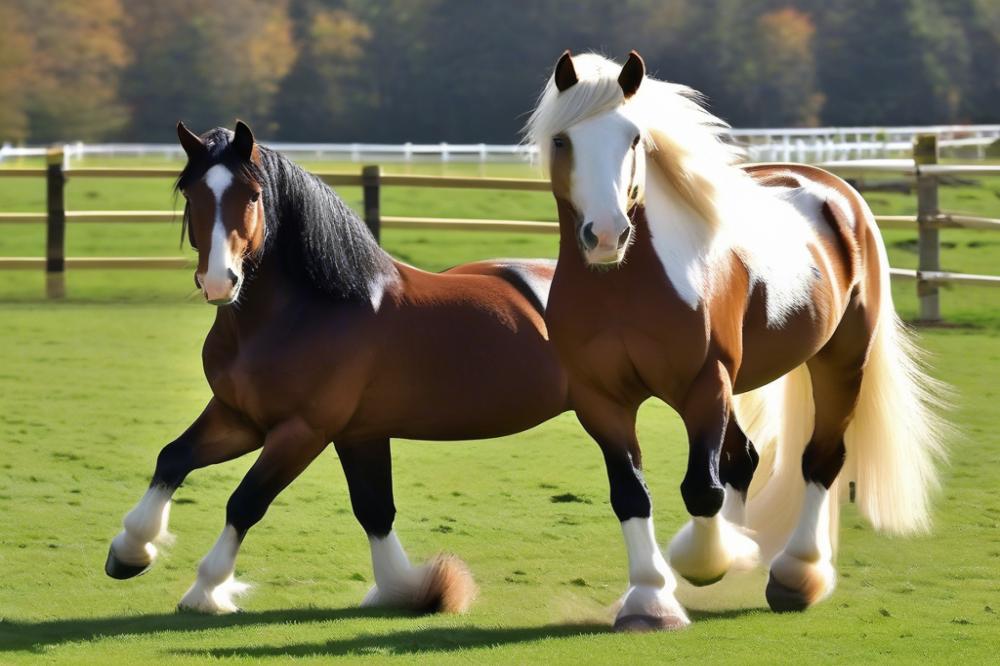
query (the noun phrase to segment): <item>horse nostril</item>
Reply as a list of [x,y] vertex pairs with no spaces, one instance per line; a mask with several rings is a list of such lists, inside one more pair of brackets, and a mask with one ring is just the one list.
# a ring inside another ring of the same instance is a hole
[[230,267],[227,271],[227,275],[230,280],[234,286],[238,284],[239,280],[237,275]]
[[598,243],[598,239],[596,235],[593,231],[593,223],[588,221],[582,228],[581,239],[586,250],[591,250],[596,247]]
[[626,228],[619,237],[617,244],[618,250],[625,246],[629,239],[631,231],[631,227],[626,227]]

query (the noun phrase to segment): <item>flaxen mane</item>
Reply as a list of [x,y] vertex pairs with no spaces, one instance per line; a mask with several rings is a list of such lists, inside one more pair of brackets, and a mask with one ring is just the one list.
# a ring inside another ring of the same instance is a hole
[[729,125],[703,108],[700,94],[688,87],[646,76],[636,93],[626,100],[618,80],[622,65],[596,54],[585,54],[573,57],[573,65],[579,81],[561,93],[550,77],[524,129],[525,140],[538,147],[543,163],[547,165],[552,137],[582,121],[622,106],[643,132],[643,141],[650,159],[685,202],[709,224],[715,227],[720,221],[719,203],[716,197],[717,186],[737,181],[750,182],[736,165],[743,157],[743,152],[728,142]]

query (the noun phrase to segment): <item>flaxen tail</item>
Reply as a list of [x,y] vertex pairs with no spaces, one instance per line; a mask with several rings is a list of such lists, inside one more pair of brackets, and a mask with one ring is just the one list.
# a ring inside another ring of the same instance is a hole
[[928,531],[930,524],[930,497],[938,487],[937,467],[945,458],[945,443],[952,428],[939,414],[949,400],[950,388],[927,374],[922,367],[921,354],[910,332],[896,314],[890,290],[888,262],[883,244],[879,238],[879,258],[882,270],[882,290],[878,326],[864,371],[859,402],[845,435],[847,455],[842,477],[854,481],[856,488],[856,501],[861,512],[876,529],[896,534],[909,534]]
[[[882,289],[877,327],[863,375],[859,401],[845,434],[846,461],[835,485],[846,491],[849,482],[854,483],[857,507],[876,529],[895,534],[910,534],[925,531],[930,527],[930,498],[938,487],[937,468],[945,456],[945,443],[952,429],[938,413],[947,404],[951,389],[923,371],[921,355],[910,332],[896,314],[892,300],[887,259],[883,243],[879,240]],[[771,384],[736,398],[736,418],[760,452],[761,462],[750,489],[746,525],[755,532],[765,561],[783,548],[798,519],[805,486],[801,471],[801,457],[813,431],[815,410],[808,367],[801,366]],[[829,502],[831,543],[836,544],[839,521],[838,502]],[[830,489],[835,498],[838,494],[837,487]]]

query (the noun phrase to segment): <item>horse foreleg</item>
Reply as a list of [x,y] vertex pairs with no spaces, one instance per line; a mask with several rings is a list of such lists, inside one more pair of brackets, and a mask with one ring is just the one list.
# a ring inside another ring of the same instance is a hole
[[[730,448],[737,448],[740,438],[746,443],[746,438],[731,419],[732,389],[728,373],[722,364],[713,362],[707,365],[697,377],[682,405],[681,412],[689,437],[689,457],[687,471],[681,486],[683,499],[692,518],[672,540],[668,550],[671,566],[694,585],[707,585],[718,581],[733,567],[742,569],[754,567],[759,557],[759,550],[755,542],[725,518],[722,510],[727,501],[742,506],[742,497],[727,498],[727,494],[738,495],[741,491],[728,483],[724,486],[720,473],[722,450],[726,439],[730,439]],[[736,469],[726,469],[726,482],[733,481],[746,488],[752,473],[737,481]],[[740,513],[730,506],[727,513]]]
[[476,588],[467,567],[455,556],[440,555],[423,566],[413,567],[393,527],[395,513],[392,486],[390,442],[386,438],[366,442],[334,443],[347,479],[354,514],[368,536],[371,550],[373,570],[376,583],[362,601],[362,606],[402,608],[424,612],[465,612],[475,595]]
[[179,602],[179,609],[210,613],[226,613],[238,610],[233,600],[234,596],[244,591],[247,587],[234,579],[235,562],[240,546],[249,529],[261,520],[272,502],[327,446],[326,437],[300,420],[290,420],[268,431],[261,454],[229,499],[226,509],[226,525],[214,546],[200,563],[196,581]]
[[605,460],[609,482],[611,506],[620,522],[628,555],[629,587],[621,599],[614,626],[618,631],[638,631],[679,629],[691,624],[683,608],[674,596],[676,581],[660,550],[655,537],[650,496],[641,472],[641,455],[635,432],[635,409],[630,410],[598,398],[589,399],[576,395],[574,399],[578,417],[585,428],[600,446]]
[[161,450],[149,488],[141,500],[125,517],[122,531],[112,541],[105,569],[109,576],[120,579],[127,579],[145,572],[152,564],[157,554],[157,544],[168,540],[168,521],[171,498],[186,476],[193,470],[235,458],[261,446],[263,439],[260,433],[240,415],[214,398],[194,423],[179,437]]

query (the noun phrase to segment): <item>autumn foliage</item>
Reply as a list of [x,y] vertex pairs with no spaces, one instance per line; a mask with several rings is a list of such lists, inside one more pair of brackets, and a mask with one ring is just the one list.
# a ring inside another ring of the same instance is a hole
[[511,142],[556,56],[562,49],[597,50],[618,57],[639,48],[654,74],[691,85],[707,93],[713,109],[737,126],[892,124],[998,121],[1000,105],[1000,3],[990,0],[603,0],[511,2],[507,0],[169,0],[3,0],[0,11],[0,141],[41,143],[60,140],[168,140],[178,118],[199,130],[245,118],[263,137],[286,140]]

